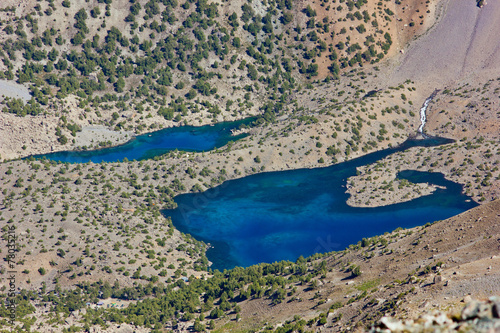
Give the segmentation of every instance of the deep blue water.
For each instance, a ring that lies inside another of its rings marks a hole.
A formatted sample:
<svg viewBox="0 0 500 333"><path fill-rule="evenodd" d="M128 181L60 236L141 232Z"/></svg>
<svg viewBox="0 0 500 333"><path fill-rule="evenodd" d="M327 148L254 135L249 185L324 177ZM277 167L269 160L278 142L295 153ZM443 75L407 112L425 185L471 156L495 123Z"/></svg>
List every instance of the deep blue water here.
<svg viewBox="0 0 500 333"><path fill-rule="evenodd" d="M212 268L222 269L283 260L296 260L300 255L307 256L315 253L341 250L363 238L382 234L400 227L407 228L450 217L477 205L461 193L461 186L445 180L441 174L417 172L403 172L399 176L415 182L427 182L446 186L445 190L438 189L434 194L408 202L379 208L353 208L346 205L348 196L345 192L346 179L356 173L356 167L374 162L390 154L415 146L428 146L448 143L452 140L429 138L423 140L410 140L399 147L373 153L360 158L329 167L259 174L228 182L202 193L176 196L177 209L162 212L171 217L176 228L212 245L206 254L213 263ZM125 157L129 160L139 160L154 157L175 149L184 150L207 151L224 145L230 141L240 138L231 136L231 130L252 121L247 119L242 121L199 127L181 127L171 128L140 136L121 146L92 151L64 152L35 156L73 163L122 161Z"/></svg>
<svg viewBox="0 0 500 333"><path fill-rule="evenodd" d="M363 238L382 234L400 227L408 228L447 218L476 206L469 198L461 193L461 186L444 179L442 174L423 172L402 172L398 176L414 182L426 182L446 186L445 190L438 189L434 194L403 203L377 208L353 208L346 205L348 196L345 192L346 178L355 174L357 166L368 164L395 152L416 145L433 145L450 142L442 139L428 139L424 141L409 141L400 147L370 154L360 158L329 167L323 168L264 173L226 182L219 186L202 193L181 195L176 197L177 209L163 211L165 215L170 216L176 228L212 245L207 254L208 259L213 262L212 268L220 270L237 266L244 267L263 262L273 262L283 260L295 261L300 255L307 256L315 253L341 250Z"/></svg>
<svg viewBox="0 0 500 333"><path fill-rule="evenodd" d="M164 154L175 149L187 151L207 151L224 146L230 141L235 141L247 135L231 136L231 130L236 129L243 124L249 124L255 118L248 118L240 121L218 123L212 126L208 125L199 127L187 126L168 128L151 133L138 136L123 145L96 150L82 151L67 151L33 156L36 158L46 157L45 158L62 162L77 163L85 163L91 161L95 163L106 162L113 162L122 161L125 157L129 160L140 160L150 158Z"/></svg>

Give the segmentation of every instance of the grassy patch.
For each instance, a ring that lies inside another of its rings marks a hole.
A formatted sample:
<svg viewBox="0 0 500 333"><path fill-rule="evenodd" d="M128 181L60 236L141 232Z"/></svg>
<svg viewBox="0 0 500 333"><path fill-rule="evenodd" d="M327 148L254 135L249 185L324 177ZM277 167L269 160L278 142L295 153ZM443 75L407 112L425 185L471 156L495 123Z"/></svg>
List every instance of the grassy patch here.
<svg viewBox="0 0 500 333"><path fill-rule="evenodd" d="M380 279L374 279L376 280L371 280L367 281L360 285L355 287L357 289L360 291L368 291L376 287L380 284Z"/></svg>

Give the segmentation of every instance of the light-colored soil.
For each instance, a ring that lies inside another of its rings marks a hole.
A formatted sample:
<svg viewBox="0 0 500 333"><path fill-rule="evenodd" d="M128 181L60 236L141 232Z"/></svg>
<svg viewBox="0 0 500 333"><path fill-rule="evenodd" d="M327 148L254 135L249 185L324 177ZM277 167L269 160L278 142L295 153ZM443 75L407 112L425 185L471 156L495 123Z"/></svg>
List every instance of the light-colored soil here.
<svg viewBox="0 0 500 333"><path fill-rule="evenodd" d="M424 312L436 310L455 312L462 308L468 298L484 299L492 295L500 295L500 258L498 254L500 234L500 201L496 200L451 218L428 226L397 230L368 240L365 247L352 246L344 251L316 260L315 265L325 260L327 270L324 276L316 276L309 282L292 284L287 291L292 293L282 302L274 306L269 299L253 299L239 302L241 320L236 322L234 313L224 318L215 320L216 327L223 332L258 329L268 325L276 327L298 314L305 320L313 320L310 329L317 332L361 331L379 319L383 313L399 318L416 318ZM85 311L79 311L66 318L68 322L60 327L67 327L78 319ZM360 265L362 274L354 279L348 269L349 265ZM316 323L320 313L327 313L327 323L321 326ZM186 332L192 327L192 322L180 323L179 331ZM97 331L115 332L119 328L113 325L106 330L95 325ZM38 310L38 322L42 321L45 309ZM333 304L341 304L335 308L329 310ZM107 303L122 302L110 299Z"/></svg>
<svg viewBox="0 0 500 333"><path fill-rule="evenodd" d="M0 101L2 101L5 97L16 98L20 98L24 101L26 102L31 99L31 96L27 87L23 85L18 84L14 82L5 80L0 80Z"/></svg>
<svg viewBox="0 0 500 333"><path fill-rule="evenodd" d="M321 84L312 89L303 89L292 97L293 103L288 106L276 124L252 130L252 135L229 148L207 153L195 153L171 155L162 161L165 165L160 167L156 161L151 161L113 166L117 173L129 178L132 173L140 174L144 172L143 165L148 165L150 169L166 170L174 166L184 188L176 193L206 189L220 183L215 176L223 174L225 179L236 178L262 171L274 171L325 166L363 155L368 152L399 144L415 133L419 125L419 99L423 93L410 82L380 91L373 97L363 98L363 93L377 89L382 71L353 72L336 83ZM468 164L462 171L450 175L452 167L467 157L475 161L475 168L481 164L480 160L489 148L484 145L482 149L468 153L464 142L453 164L440 162L439 148L425 149L420 157L418 151L405 156L401 155L387 166L388 170L378 178L388 180L395 177L395 171L410 166L415 166L422 170L442 171L452 180L465 184L472 184L478 179L483 180L494 166L494 158L491 165L472 172L472 164ZM34 211L37 202L33 200L22 202L24 186L13 188L14 181L20 177L26 181L30 166L20 162L2 163L3 174L11 167L18 172L2 179L6 188L12 188L14 195L19 197L5 216L7 219L15 216L17 211L24 211L24 228L34 229L30 225L39 219L40 210ZM110 218L118 223L121 215L132 213L137 204L121 196L125 189L120 189L104 201L116 208L121 205L123 212ZM495 172L489 184L478 189L471 185L467 189L476 200L491 200L497 197L498 183ZM90 179L85 181L83 190L73 186L75 200L82 202L83 198L96 196L93 191L109 192L105 189L106 181L100 180L96 190ZM67 113L68 119L85 124L95 120L97 116L80 111ZM41 190L52 177L51 171L33 174L41 181L31 187ZM31 131L33 140L46 140L43 134L54 133L54 128L39 130L40 124L32 124L37 129ZM60 205L68 201L55 191L56 198L43 203L42 208L54 213L64 207L47 208L51 200ZM92 164L79 171L74 170L75 180L96 172ZM403 192L397 196L381 196L378 204L403 200L407 193ZM355 192L362 192L364 186L361 178L367 178L362 172L350 189ZM213 173L207 177L190 177L184 172L190 169L197 175L205 167ZM13 115L1 114L7 119L15 119L20 122L6 126L12 130L21 125L22 118L8 118ZM101 207L105 203L95 199L89 200L90 208ZM80 138L90 131L84 126L84 132L77 134L76 144L86 144ZM75 229L75 238L82 227L72 221L67 228ZM76 108L77 100L70 100L64 105L64 109ZM36 275L31 276L35 284L48 279ZM112 256L113 269L120 268L119 259ZM432 129L434 119L431 106L428 126ZM115 141L109 137L94 137L94 141ZM16 150L22 151L24 137L20 137ZM150 179L144 185L156 187L159 183ZM171 184L176 173L167 176L166 184ZM429 187L421 190L421 194L429 193L433 188ZM53 253L42 262L47 263L55 257ZM366 198L352 199L365 205ZM74 210L73 220L84 207ZM444 102L444 97L438 96L435 103ZM123 114L127 117L134 117L134 111ZM425 165L421 162L428 158L432 160ZM117 181L114 176L107 180L113 183ZM111 133L103 129L98 134ZM110 250L114 244L108 240ZM471 177L478 171L479 177ZM137 223L135 215L131 215L132 219ZM380 135L381 128L387 131ZM365 195L369 195L370 191L364 190ZM356 129L359 133L359 143L357 138ZM33 250L30 245L25 251ZM57 222L52 228L58 229ZM436 161L436 166L428 167ZM101 212L107 216L109 212Z"/></svg>
<svg viewBox="0 0 500 333"><path fill-rule="evenodd" d="M309 5L316 11L315 21L320 25L329 26L329 31L322 32L318 25L318 33L326 42L326 48L317 60L319 75L312 79L323 79L329 72L328 68L332 62L329 57L333 49L337 50L339 58L351 59L356 52L346 52L347 47L356 43L362 48L358 52L364 52L368 47L364 44L367 36L372 36L378 53L382 52L378 43L385 40L384 33L389 32L393 37L393 44L384 58L391 57L398 53L411 38L425 30L434 20L434 5L436 0L425 2L418 0L407 0L404 4L370 1L359 9L359 13L366 11L370 18L358 19L343 19L346 15L356 13L357 7L349 11L346 4L334 3L328 4L318 1L294 4L293 8L294 20L289 25L276 27L275 35L283 34L290 47L283 50L283 54L293 59L306 48L317 49L316 43L303 36L296 36L295 27L303 27L306 23L305 15L301 11ZM114 130L116 124L111 115L116 111L120 116L118 122L124 121L124 128L137 134L180 125L175 122L165 120L146 104L144 114L138 113L132 104L123 111L115 107L102 109L80 105L79 99L71 96L61 100L54 99L55 105L47 106L49 115L46 119L52 129L60 124L60 117L64 116L71 122L83 127L100 124ZM237 52L237 62L228 69L219 68L222 79L217 80L217 89L220 97L207 96L203 98L219 108L222 112L215 118L202 107L200 112L184 116L183 121L191 125L201 125L215 121L232 120L258 114L259 108L268 97L265 89L259 88L251 93L251 105L232 107L230 111L226 111L226 102L230 99L238 103L244 100L246 89L234 89L255 84L248 77L246 71L237 68L239 63L245 60L249 62L250 58L245 52L231 49L228 57ZM98 18L88 17L89 36L98 35L103 41L108 29L113 26L127 35L130 31L130 24L122 20L128 13L130 5L129 1L115 1L110 4L111 16L104 16L104 5L91 3L74 4L66 8L57 3L50 19L43 15L38 21L38 32L53 28L59 32L66 41L62 46L52 45L61 53L81 49L68 43L77 30L73 25L75 13L81 8L88 10L96 6L102 9ZM65 127L59 126L70 141L62 147L53 132L44 133L33 128L27 129L26 137L43 137L47 140L42 144L35 142L19 142L23 139L12 139L8 132L0 132L6 142L0 149L0 154L3 159L10 159L76 148ZM7 22L15 16L23 16L35 11L34 7L37 3L30 0L16 1L9 0L1 4L6 7L15 6L15 12L0 12L0 18ZM163 38L182 25L183 20L191 13L191 10L175 12L178 19L174 25L168 25L167 31L156 35L154 42ZM181 80L186 84L185 88L168 92L182 96L189 90L194 82L192 78L175 72L172 86ZM237 2L220 6L224 16L234 12L241 17L241 4ZM126 85L125 90L136 88L140 83L140 78L132 74ZM243 47L249 46L252 39L249 34L241 31L236 33L242 40ZM266 13L265 3L254 2L255 11L263 17ZM215 60L210 58L201 60L199 65L209 71ZM142 40L149 39L149 29L134 32ZM14 71L21 70L22 61L13 61ZM128 48L123 48L123 56L135 57ZM293 79L300 84L308 83L301 75ZM139 26L146 23L141 15L137 15L136 19ZM362 23L367 31L360 34L356 29ZM341 41L346 45L342 51L334 46ZM35 34L27 30L27 40L34 38ZM115 91L110 90L95 93L98 96ZM12 37L5 34L0 37L0 41ZM3 122L14 123L18 120L7 119ZM42 12L46 9L46 5L41 3ZM100 26L105 19L106 29ZM7 69L0 63L0 70ZM426 94L419 94L417 101ZM376 20L378 28L371 24ZM396 85L407 80L402 78ZM61 25L68 28L61 31ZM341 34L342 28L347 31ZM409 26L412 21L415 25Z"/></svg>
<svg viewBox="0 0 500 333"><path fill-rule="evenodd" d="M59 120L55 117L18 117L12 114L0 112L0 117L0 148L0 158L3 160L18 158L21 156L53 152L58 147L57 138L55 134L55 129Z"/></svg>
<svg viewBox="0 0 500 333"><path fill-rule="evenodd" d="M76 135L74 146L78 148L87 147L97 146L97 143L102 142L109 142L113 145L118 145L126 142L132 139L136 135L132 132L126 131L114 131L110 130L104 126L100 125L91 126L83 127L81 132L78 132Z"/></svg>
<svg viewBox="0 0 500 333"><path fill-rule="evenodd" d="M393 63L397 64L388 68L391 77L390 81L395 83L405 79L410 79L418 82L418 87L423 89L427 87L429 96L433 89L439 88L466 77L474 77L479 78L485 75L489 77L492 72L497 72L500 68L500 41L495 37L500 18L500 3L492 2L482 9L477 8L475 1L463 0L441 0L438 5L436 11L440 17L437 23L424 35L411 44L402 56Z"/></svg>
<svg viewBox="0 0 500 333"><path fill-rule="evenodd" d="M475 80L463 80L458 84L448 86L439 93L431 104L428 114L428 124L426 124L426 131L429 135L451 137L458 140L483 137L487 140L496 140L500 139L500 105L498 98L500 90L500 73L493 72L490 79L479 82Z"/></svg>
<svg viewBox="0 0 500 333"><path fill-rule="evenodd" d="M390 189L384 189L386 185L383 180L394 183L393 187L397 187L396 175L398 171L411 170L437 172L444 174L445 178L464 185L464 192L471 196L476 202L480 202L494 200L500 196L500 175L497 167L500 162L497 155L490 155L487 151L498 151L499 143L492 141L486 145L475 145L476 141L469 141L469 145L464 143L454 144L431 148L413 148L386 158L375 164L361 167L357 176L352 177L348 180L353 184L349 190L353 196L348 203L357 206L375 206L384 205L388 202L395 203L400 194L394 194ZM427 194L412 186L405 190L411 192L415 198ZM476 148L470 148L472 144Z"/></svg>
<svg viewBox="0 0 500 333"><path fill-rule="evenodd" d="M416 198L432 194L438 186L427 183L414 183L400 180L395 178L394 172L389 172L385 165L377 164L374 169L367 167L358 169L361 175L350 177L348 181L346 193L351 195L347 201L347 204L354 207L377 207L390 205L398 203L410 201ZM363 185L358 184L356 187L357 182ZM366 176L367 173L371 176Z"/></svg>

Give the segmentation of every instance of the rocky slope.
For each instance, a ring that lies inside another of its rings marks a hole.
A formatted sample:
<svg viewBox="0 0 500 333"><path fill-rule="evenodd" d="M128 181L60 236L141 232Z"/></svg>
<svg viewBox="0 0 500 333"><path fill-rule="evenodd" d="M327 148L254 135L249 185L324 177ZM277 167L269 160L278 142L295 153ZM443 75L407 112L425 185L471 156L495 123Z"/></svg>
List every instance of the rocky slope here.
<svg viewBox="0 0 500 333"><path fill-rule="evenodd" d="M94 141L109 141L111 137L86 137L89 131L80 128L98 125L117 130L112 140L125 140L126 136L180 123L201 124L258 114L263 116L248 138L209 153L172 153L155 160L112 164L60 165L46 161L4 161L0 166L2 231L14 226L18 236L19 300L22 310L18 324L41 331L86 329L99 331L162 330L278 331L286 329L324 331L367 330L386 313L400 320L416 318L425 310L460 310L470 295L479 299L500 294L499 227L500 196L498 96L499 50L492 27L498 26L500 5L494 2L479 10L472 1L453 1L349 2L337 9L324 2L300 3L293 11L294 23L306 24L315 16L314 24L305 32L281 22L288 10L286 1L254 3L255 18L274 5L277 9L271 24L274 32L253 32L260 20L236 21L229 18L234 11L239 19L249 8L235 2L220 4L219 26L213 21L213 6L194 14L205 2L175 4L177 20L155 10L154 2L140 2L140 10L128 1L85 2L88 43L72 41L84 26L75 21L80 8L73 1L56 2L8 1L9 8L2 11L2 76L32 83L32 91L42 107L4 99L5 112L0 113L0 147L3 160L54 150L61 150ZM459 140L443 147L411 149L360 169L360 174L349 180L352 204L369 205L400 201L433 190L430 186L417 190L411 183L397 197L381 187L394 180L399 170L413 169L442 172L447 178L462 184L481 206L453 218L422 227L397 231L365 240L342 251L284 263L216 274L206 273L205 245L179 233L159 212L159 207L172 207L175 194L205 190L226 180L259 172L323 166L398 144L417 132L420 106L435 88L441 90L430 106L425 132ZM152 56L148 39L159 43L177 30L179 41L197 40L200 48L207 47L192 21L207 27L203 37L210 40L210 56L185 68L178 66L192 51L174 52L159 66L172 73L157 70L120 76L110 70L106 60L116 61L122 71L145 69ZM57 52L58 70L51 69L48 59L35 60L50 52L49 39ZM81 58L84 51L101 64L96 75L85 66L98 66ZM381 62L362 54L370 44L376 45ZM106 308L90 309L85 303L105 299ZM347 63L342 75L327 68L334 63ZM169 23L168 31L152 23L163 18ZM0 284L6 290L8 282L4 263ZM356 39L363 50L347 51ZM139 11L129 23L122 20L135 10ZM439 314L432 320L454 325ZM119 300L125 306L123 311L110 306ZM24 64L32 70L28 79L21 69ZM389 41L384 32L389 32L393 45L383 53ZM69 29L57 31L53 19ZM425 33L422 37L406 45L416 34ZM127 39L110 28L115 24ZM142 58L128 61L134 51ZM161 1L161 10L174 3ZM335 10L337 22L327 20ZM482 307L473 302L472 313ZM64 70L62 60L73 64ZM6 308L2 305L0 315L6 317ZM365 8L371 17L362 17ZM57 43L57 37L70 42Z"/></svg>
<svg viewBox="0 0 500 333"><path fill-rule="evenodd" d="M493 296L485 301L470 300L468 296L469 301L460 313L454 314L436 311L421 315L417 320L396 320L390 317L385 317L380 320L380 324L376 327L371 329L370 332L431 332L495 332L500 330L500 298L497 296Z"/></svg>

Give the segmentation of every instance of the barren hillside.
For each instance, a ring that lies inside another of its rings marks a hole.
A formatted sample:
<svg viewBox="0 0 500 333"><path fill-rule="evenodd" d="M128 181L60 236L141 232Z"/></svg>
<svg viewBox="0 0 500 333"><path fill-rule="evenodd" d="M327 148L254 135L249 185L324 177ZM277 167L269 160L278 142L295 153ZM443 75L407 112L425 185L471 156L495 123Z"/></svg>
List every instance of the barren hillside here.
<svg viewBox="0 0 500 333"><path fill-rule="evenodd" d="M500 157L500 41L496 36L500 28L500 3L469 0L408 0L386 1L362 0L244 0L240 1L170 0L4 0L0 5L0 228L2 232L0 275L0 331L166 332L171 331L267 332L367 330L385 314L409 320L434 309L457 311L470 299L500 294ZM417 135L423 102L435 91L429 104L423 134L457 140L437 147L409 149L360 168L345 184L352 206L377 206L397 203L431 193L435 185L409 183L396 178L401 170L437 171L458 184L481 206L447 220L361 240L343 251L219 272L210 270L205 244L179 232L159 209L175 207L175 195L205 191L228 180L262 172L320 167L342 162L397 145ZM249 136L205 153L175 151L143 161L73 165L21 157L61 150L92 149L119 144L136 135L174 126L207 124L255 116L253 123L242 130ZM14 325L10 320L9 301L17 305ZM16 274L15 286L7 275L14 266ZM16 246L14 257L8 249Z"/></svg>
<svg viewBox="0 0 500 333"><path fill-rule="evenodd" d="M482 82L497 75L500 68L500 42L496 36L500 22L500 4L492 0L487 7L477 8L475 1L463 0L443 0L438 3L436 11L439 17L437 23L422 36L413 42L405 49L405 53L395 60L392 66L388 70L390 74L390 81L398 82L404 79L410 79L416 81L419 87L426 86L429 93L433 90L450 85L457 81L467 78L474 78Z"/></svg>

